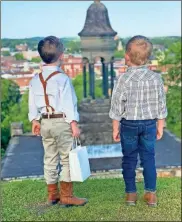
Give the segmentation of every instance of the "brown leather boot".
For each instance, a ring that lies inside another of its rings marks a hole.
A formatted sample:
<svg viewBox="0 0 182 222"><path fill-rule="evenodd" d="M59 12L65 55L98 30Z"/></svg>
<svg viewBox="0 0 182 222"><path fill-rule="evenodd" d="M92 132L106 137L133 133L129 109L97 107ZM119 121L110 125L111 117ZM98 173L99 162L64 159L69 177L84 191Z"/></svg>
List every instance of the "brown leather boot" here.
<svg viewBox="0 0 182 222"><path fill-rule="evenodd" d="M48 203L49 205L53 205L58 203L60 199L59 194L58 188L58 184L49 184L47 185L48 191Z"/></svg>
<svg viewBox="0 0 182 222"><path fill-rule="evenodd" d="M73 195L73 183L71 182L65 182L61 181L60 186L60 203L61 207L79 206L83 206L88 202L87 199L83 198L78 198L74 196Z"/></svg>
<svg viewBox="0 0 182 222"><path fill-rule="evenodd" d="M146 201L148 205L148 206L155 207L157 206L157 200L156 193L150 192L146 192L144 195L144 201Z"/></svg>
<svg viewBox="0 0 182 222"><path fill-rule="evenodd" d="M137 198L137 194L135 193L127 193L126 196L126 204L130 206L135 206L136 204Z"/></svg>

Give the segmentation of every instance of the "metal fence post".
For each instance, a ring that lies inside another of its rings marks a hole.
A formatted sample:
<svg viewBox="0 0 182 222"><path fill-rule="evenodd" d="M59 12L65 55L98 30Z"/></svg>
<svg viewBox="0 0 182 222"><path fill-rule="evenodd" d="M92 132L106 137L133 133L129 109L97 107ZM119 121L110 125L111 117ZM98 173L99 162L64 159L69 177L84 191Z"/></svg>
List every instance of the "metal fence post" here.
<svg viewBox="0 0 182 222"><path fill-rule="evenodd" d="M102 68L102 88L103 94L105 97L106 92L105 94L105 65L104 60L105 59L101 58Z"/></svg>
<svg viewBox="0 0 182 222"><path fill-rule="evenodd" d="M87 63L83 62L83 95L85 99L87 96L87 82L86 69L86 64Z"/></svg>
<svg viewBox="0 0 182 222"><path fill-rule="evenodd" d="M105 91L104 89L105 93L105 97L108 98L109 97L108 92L108 63L105 63L105 84L104 82L105 86Z"/></svg>
<svg viewBox="0 0 182 222"><path fill-rule="evenodd" d="M94 63L89 64L91 65L91 93L92 99L95 99L95 76L94 67Z"/></svg>
<svg viewBox="0 0 182 222"><path fill-rule="evenodd" d="M89 64L89 95L92 96L92 67L90 61Z"/></svg>
<svg viewBox="0 0 182 222"><path fill-rule="evenodd" d="M111 96L113 91L114 85L114 77L115 79L114 70L114 64L112 59L111 62Z"/></svg>

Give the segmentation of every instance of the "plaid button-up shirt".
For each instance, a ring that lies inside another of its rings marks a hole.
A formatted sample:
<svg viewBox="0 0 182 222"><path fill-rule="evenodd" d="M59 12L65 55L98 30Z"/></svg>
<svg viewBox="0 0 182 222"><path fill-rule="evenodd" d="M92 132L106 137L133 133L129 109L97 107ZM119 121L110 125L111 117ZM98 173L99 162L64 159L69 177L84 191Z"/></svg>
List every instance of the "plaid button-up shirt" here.
<svg viewBox="0 0 182 222"><path fill-rule="evenodd" d="M116 81L113 91L111 103L111 108L109 114L110 118L119 121L123 118L127 120L135 120L158 119L163 119L167 117L166 98L162 79L160 74L154 72L148 69L147 66L140 66L138 67L129 67L126 72L120 76Z"/></svg>

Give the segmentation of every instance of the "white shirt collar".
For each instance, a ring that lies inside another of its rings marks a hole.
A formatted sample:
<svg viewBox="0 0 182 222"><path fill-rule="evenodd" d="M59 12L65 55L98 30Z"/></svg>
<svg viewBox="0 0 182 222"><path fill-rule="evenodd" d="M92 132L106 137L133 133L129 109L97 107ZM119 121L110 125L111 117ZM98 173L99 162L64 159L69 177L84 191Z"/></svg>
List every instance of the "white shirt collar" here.
<svg viewBox="0 0 182 222"><path fill-rule="evenodd" d="M42 70L43 72L47 71L51 72L58 71L63 72L63 71L60 67L56 66L52 66L44 65L43 67L42 65Z"/></svg>

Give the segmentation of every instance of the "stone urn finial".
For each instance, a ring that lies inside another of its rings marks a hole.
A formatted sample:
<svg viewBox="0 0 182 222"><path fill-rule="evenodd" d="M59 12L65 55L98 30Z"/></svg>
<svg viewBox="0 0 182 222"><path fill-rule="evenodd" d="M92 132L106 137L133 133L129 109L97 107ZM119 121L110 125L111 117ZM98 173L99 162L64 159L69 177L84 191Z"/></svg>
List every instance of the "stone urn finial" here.
<svg viewBox="0 0 182 222"><path fill-rule="evenodd" d="M116 47L116 42L114 38L117 34L117 32L113 30L109 18L108 11L104 4L98 0L94 0L94 1L90 6L87 11L85 22L83 29L78 33L81 39L81 46L82 56L88 58L89 61L95 61L95 58L98 57L103 58L109 62L111 59L114 53L114 51Z"/></svg>

